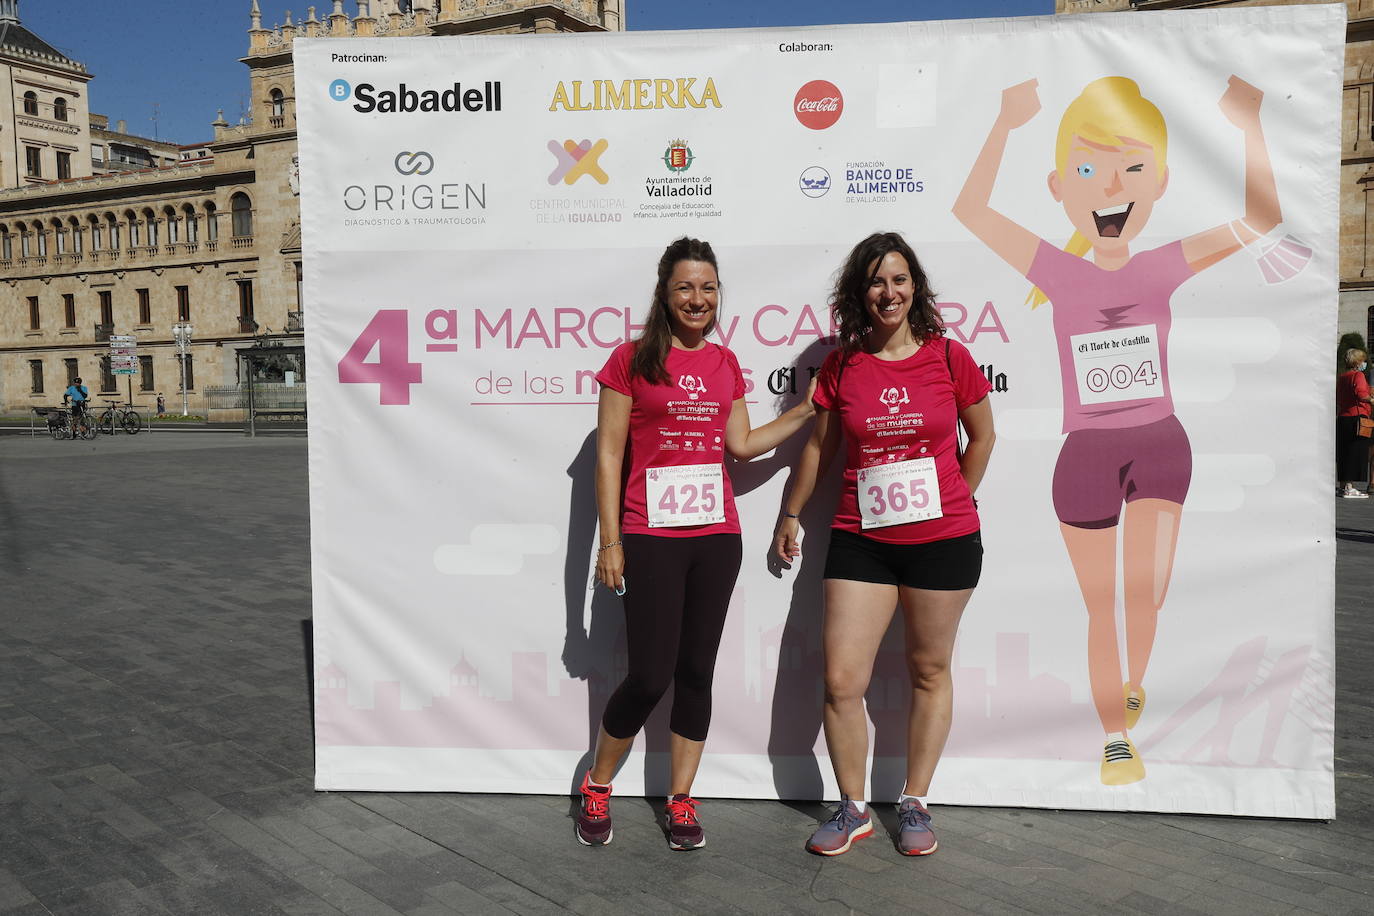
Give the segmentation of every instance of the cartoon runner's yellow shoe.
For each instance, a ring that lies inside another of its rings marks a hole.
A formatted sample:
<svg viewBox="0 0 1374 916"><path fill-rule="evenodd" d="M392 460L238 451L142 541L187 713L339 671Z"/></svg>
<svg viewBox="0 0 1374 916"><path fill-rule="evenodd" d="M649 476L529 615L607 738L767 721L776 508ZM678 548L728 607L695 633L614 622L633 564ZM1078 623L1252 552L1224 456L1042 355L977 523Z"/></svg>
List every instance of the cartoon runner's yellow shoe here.
<svg viewBox="0 0 1374 916"><path fill-rule="evenodd" d="M1109 736L1104 747L1100 776L1102 784L1113 786L1126 785L1140 781L1145 777L1145 770L1138 752L1128 737L1115 733Z"/></svg>
<svg viewBox="0 0 1374 916"><path fill-rule="evenodd" d="M1135 728L1140 718L1146 699L1146 693L1143 687L1132 690L1129 683L1123 685L1123 692L1125 704L1125 724L1128 731Z"/></svg>

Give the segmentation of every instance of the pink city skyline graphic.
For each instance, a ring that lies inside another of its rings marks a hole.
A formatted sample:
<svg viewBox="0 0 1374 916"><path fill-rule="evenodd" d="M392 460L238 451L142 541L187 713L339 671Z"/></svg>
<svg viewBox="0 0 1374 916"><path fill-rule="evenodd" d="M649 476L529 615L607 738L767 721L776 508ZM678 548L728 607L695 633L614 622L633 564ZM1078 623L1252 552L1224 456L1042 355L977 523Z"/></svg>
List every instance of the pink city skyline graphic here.
<svg viewBox="0 0 1374 916"><path fill-rule="evenodd" d="M627 669L623 627L610 654L610 671L593 668L585 679L551 676L545 652L511 652L510 697L483 694L479 669L464 656L449 672L448 690L415 708L403 707L400 681L374 681L372 706L351 704L347 672L331 662L317 670L316 741L321 746L587 750L592 724ZM1309 731L1332 700L1308 645L1269 657L1267 637L1259 636L1237 646L1219 671L1165 719L1137 728L1135 738L1158 761L1248 767L1284 767L1275 755L1280 734L1290 716ZM944 754L949 757L1063 759L1065 748L1091 747L1099 726L1090 700L1074 701L1070 683L1052 673L1031 673L1031 636L1027 633L998 633L992 669L955 663L955 722ZM805 755L821 752L822 656L819 646L780 625L761 631L753 647L758 659L777 659L750 677L741 613L732 610L716 666L715 709L709 749L715 753ZM887 640L879 654L866 702L875 733L874 757L904 757L907 699L910 689L899 640ZM1237 751L1237 727L1260 707L1264 710L1257 751ZM1173 752L1160 746L1186 728L1192 743L1174 742ZM774 710L775 691L780 684L788 703ZM666 711L668 696L655 716ZM759 730L772 721L769 735Z"/></svg>

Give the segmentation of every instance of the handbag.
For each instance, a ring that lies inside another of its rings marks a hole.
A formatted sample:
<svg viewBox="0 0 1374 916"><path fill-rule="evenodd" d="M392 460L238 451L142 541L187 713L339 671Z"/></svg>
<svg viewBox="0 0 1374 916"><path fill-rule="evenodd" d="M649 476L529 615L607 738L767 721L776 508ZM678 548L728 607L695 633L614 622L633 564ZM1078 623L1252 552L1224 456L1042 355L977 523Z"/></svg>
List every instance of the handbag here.
<svg viewBox="0 0 1374 916"><path fill-rule="evenodd" d="M1357 420L1356 434L1360 437L1369 438L1374 435L1374 418L1359 416Z"/></svg>

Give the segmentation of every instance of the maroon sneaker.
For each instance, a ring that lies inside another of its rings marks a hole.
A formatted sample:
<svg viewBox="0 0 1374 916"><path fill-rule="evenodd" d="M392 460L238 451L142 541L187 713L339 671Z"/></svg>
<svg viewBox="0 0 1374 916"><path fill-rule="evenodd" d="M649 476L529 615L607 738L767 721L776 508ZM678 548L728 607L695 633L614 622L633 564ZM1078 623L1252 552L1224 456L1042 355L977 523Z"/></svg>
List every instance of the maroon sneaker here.
<svg viewBox="0 0 1374 916"><path fill-rule="evenodd" d="M610 808L611 785L599 786L590 784L590 770L584 776L580 789L582 799L581 808L576 819L576 837L582 845L593 846L607 845L612 841L613 835Z"/></svg>
<svg viewBox="0 0 1374 916"><path fill-rule="evenodd" d="M672 850L689 850L702 848L706 845L704 834L696 813L697 801L684 793L670 796L664 808L669 830L669 845Z"/></svg>

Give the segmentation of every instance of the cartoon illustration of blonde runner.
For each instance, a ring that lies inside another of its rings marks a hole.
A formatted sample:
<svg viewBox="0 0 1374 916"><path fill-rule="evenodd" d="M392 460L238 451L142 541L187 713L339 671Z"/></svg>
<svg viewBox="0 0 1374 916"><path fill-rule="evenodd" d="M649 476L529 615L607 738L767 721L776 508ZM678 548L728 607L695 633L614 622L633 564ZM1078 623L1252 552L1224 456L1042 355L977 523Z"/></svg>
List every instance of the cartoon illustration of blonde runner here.
<svg viewBox="0 0 1374 916"><path fill-rule="evenodd" d="M1192 457L1188 437L1174 413L1169 377L1170 296L1185 280L1245 247L1256 253L1266 280L1273 282L1297 273L1312 253L1290 237L1274 243L1267 237L1282 221L1276 185L1260 122L1261 91L1233 75L1219 103L1222 114L1244 134L1244 216L1155 249L1132 254L1129 249L1168 186L1167 130L1163 115L1130 78L1114 76L1091 81L1068 107L1059 126L1049 190L1077 230L1062 251L989 206L1010 131L1026 123L1041 109L1035 79L1004 89L998 115L953 208L954 215L988 247L1034 284L1030 304L1051 303L1062 379L1065 439L1053 474L1053 504L1088 615L1088 672L1093 700L1106 735L1100 773L1103 785L1124 785L1144 779L1145 768L1129 736L1145 705L1144 680L1173 567L1183 504L1191 481ZM1123 529L1122 573L1127 675L1123 682L1115 612L1118 527Z"/></svg>

